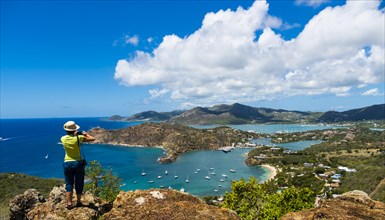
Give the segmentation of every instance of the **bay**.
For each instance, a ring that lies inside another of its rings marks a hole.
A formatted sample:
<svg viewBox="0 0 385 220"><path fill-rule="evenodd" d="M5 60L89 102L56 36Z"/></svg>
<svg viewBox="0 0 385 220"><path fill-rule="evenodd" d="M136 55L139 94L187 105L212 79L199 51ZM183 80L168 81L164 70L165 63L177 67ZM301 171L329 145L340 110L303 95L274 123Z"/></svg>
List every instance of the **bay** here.
<svg viewBox="0 0 385 220"><path fill-rule="evenodd" d="M85 144L83 147L87 160L98 160L105 168L109 167L123 179L121 190L128 190L157 188L161 186L174 188L178 190L183 189L188 192L199 196L223 194L230 189L230 181L254 176L261 181L265 181L269 174L268 170L259 166L251 167L246 166L244 162L244 155L251 149L236 149L229 153L224 153L220 151L200 151L190 152L182 155L172 164L160 164L156 162L157 158L163 155L164 151L159 148L127 147L97 144ZM64 150L59 142L61 136L65 134L62 125L69 120L73 120L81 126L80 130L89 130L94 127L102 127L108 129L118 129L133 126L142 122L114 122L103 120L106 118L51 118L49 119L0 119L0 138L0 172L17 172L47 178L53 177L58 178L63 178L63 171L62 167L64 154ZM271 133L278 131L300 131L304 129L312 130L329 128L328 126L298 125L233 125L237 129ZM141 176L141 172L146 172L147 176ZM206 176L210 176L210 180L206 180ZM230 173L230 168L236 171ZM169 175L164 175L167 169ZM309 146L305 144L301 148ZM151 185L148 181L154 181ZM222 174L227 175L226 179Z"/></svg>

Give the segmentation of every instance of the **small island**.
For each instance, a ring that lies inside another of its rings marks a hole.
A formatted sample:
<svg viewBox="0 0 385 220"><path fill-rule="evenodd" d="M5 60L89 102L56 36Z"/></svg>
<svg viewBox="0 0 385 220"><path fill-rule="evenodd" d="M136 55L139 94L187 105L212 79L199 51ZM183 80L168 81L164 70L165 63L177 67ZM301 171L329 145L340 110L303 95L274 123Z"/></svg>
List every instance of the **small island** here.
<svg viewBox="0 0 385 220"><path fill-rule="evenodd" d="M94 144L106 144L126 146L160 147L166 150L166 155L158 159L158 162L163 163L173 162L182 153L197 150L212 150L229 149L235 146L245 146L249 139L257 138L261 134L243 131L224 126L208 129L198 129L187 126L175 124L157 123L146 123L123 129L107 130L100 128L93 128L88 132L95 137Z"/></svg>

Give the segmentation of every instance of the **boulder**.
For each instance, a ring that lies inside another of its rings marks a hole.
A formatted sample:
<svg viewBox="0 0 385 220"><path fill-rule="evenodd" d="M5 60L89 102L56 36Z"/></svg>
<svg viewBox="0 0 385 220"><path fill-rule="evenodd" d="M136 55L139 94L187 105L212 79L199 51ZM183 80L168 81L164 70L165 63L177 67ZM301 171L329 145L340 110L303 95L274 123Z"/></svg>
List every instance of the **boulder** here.
<svg viewBox="0 0 385 220"><path fill-rule="evenodd" d="M120 192L113 204L113 208L108 212L103 215L103 219L130 219L163 220L176 219L180 220L203 219L218 219L225 220L240 219L236 214L236 213L228 209L220 208L206 204L205 202L198 198L186 193L184 193L170 189L154 189L152 190L140 190L125 192Z"/></svg>
<svg viewBox="0 0 385 220"><path fill-rule="evenodd" d="M50 193L47 201L35 190L27 190L24 194L16 196L10 203L11 219L34 219L38 220L43 219L57 220L78 219L86 220L91 219L98 219L103 214L111 209L111 204L105 202L89 193L84 194L82 198L83 206L74 208L70 210L66 208L66 192L64 186L59 187L54 187ZM74 196L74 204L76 204L76 196Z"/></svg>
<svg viewBox="0 0 385 220"><path fill-rule="evenodd" d="M10 219L18 219L16 220L23 219L27 219L26 217L26 213L27 213L31 210L40 202L44 202L45 200L36 189L28 189L22 194L15 196L15 198L11 200L9 204L10 214Z"/></svg>
<svg viewBox="0 0 385 220"><path fill-rule="evenodd" d="M354 191L348 192L334 199L329 199L322 202L319 207L299 212L289 213L283 216L282 220L302 220L325 219L354 220L369 219L385 219L385 204L377 201L372 200L365 192L356 190Z"/></svg>

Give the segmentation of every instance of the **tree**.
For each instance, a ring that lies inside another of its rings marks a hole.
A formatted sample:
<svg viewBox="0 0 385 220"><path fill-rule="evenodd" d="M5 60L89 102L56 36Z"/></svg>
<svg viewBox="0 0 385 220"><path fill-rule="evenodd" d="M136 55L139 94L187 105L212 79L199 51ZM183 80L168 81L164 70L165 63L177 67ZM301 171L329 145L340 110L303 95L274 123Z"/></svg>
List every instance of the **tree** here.
<svg viewBox="0 0 385 220"><path fill-rule="evenodd" d="M287 213L312 208L314 204L315 193L307 188L299 188L291 187L284 190L280 193L273 194L268 197L268 201L262 209L261 212L261 219L278 219Z"/></svg>
<svg viewBox="0 0 385 220"><path fill-rule="evenodd" d="M271 189L277 189L273 181L267 182L260 184L255 177L251 177L248 182L241 178L241 180L232 182L231 191L226 193L225 196L224 201L221 206L234 210L243 219L278 219L288 212L297 211L313 207L315 197L315 193L309 189L305 188L303 189L291 187L280 192Z"/></svg>
<svg viewBox="0 0 385 220"><path fill-rule="evenodd" d="M91 181L85 185L85 189L90 191L94 195L99 197L107 201L112 202L114 201L120 190L121 178L113 174L112 169L104 169L98 161L95 160L88 163L90 165L86 169L86 175Z"/></svg>

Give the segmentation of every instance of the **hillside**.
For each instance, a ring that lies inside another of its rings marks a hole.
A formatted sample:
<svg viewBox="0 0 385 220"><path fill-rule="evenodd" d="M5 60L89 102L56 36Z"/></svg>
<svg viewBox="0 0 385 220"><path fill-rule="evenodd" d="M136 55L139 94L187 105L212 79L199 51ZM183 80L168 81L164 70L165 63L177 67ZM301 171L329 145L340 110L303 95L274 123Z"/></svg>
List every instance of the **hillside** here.
<svg viewBox="0 0 385 220"><path fill-rule="evenodd" d="M128 146L133 146L162 147L167 151L167 155L158 162L173 162L179 154L185 152L196 150L212 150L231 145L234 143L244 142L249 137L255 137L256 134L238 130L227 127L219 127L211 129L197 129L186 126L161 123L146 123L143 124L123 129L111 130L106 130L102 128L95 128L89 131L90 134L94 136L96 140L92 143L99 144L108 144Z"/></svg>
<svg viewBox="0 0 385 220"><path fill-rule="evenodd" d="M159 113L155 111L146 111L135 114L129 117L123 117L118 115L114 115L108 118L107 120L116 121L163 121L168 120L175 116L182 114L185 111L179 110L175 110L177 111L165 112L161 112Z"/></svg>
<svg viewBox="0 0 385 220"><path fill-rule="evenodd" d="M16 195L21 194L27 189L32 188L36 189L41 192L43 196L47 197L54 186L59 186L64 184L64 180L58 179L46 179L28 175L15 173L0 173L0 213L4 214L7 216L9 212L9 200L15 197Z"/></svg>
<svg viewBox="0 0 385 220"><path fill-rule="evenodd" d="M164 114L153 111L147 111L145 112L139 113L127 118L126 120L128 121L141 120L147 120L162 121L167 120L171 118L171 116Z"/></svg>
<svg viewBox="0 0 385 220"><path fill-rule="evenodd" d="M312 112L292 111L280 109L258 108L235 103L231 105L217 105L210 107L196 107L192 109L184 111L178 111L158 113L154 111L148 111L139 113L127 118L120 119L126 121L149 120L164 121L173 124L195 125L214 124L218 124L222 125L229 124L244 124L267 123L316 123L353 122L367 120L385 120L385 104L375 105L357 109L341 112L332 111L324 112ZM115 120L120 117L114 116L110 120Z"/></svg>
<svg viewBox="0 0 385 220"><path fill-rule="evenodd" d="M325 122L329 123L340 122L354 121L373 120L381 120L385 119L385 104L380 104L382 105L375 105L367 107L341 112L331 111L329 111L323 114L318 120L320 122Z"/></svg>

